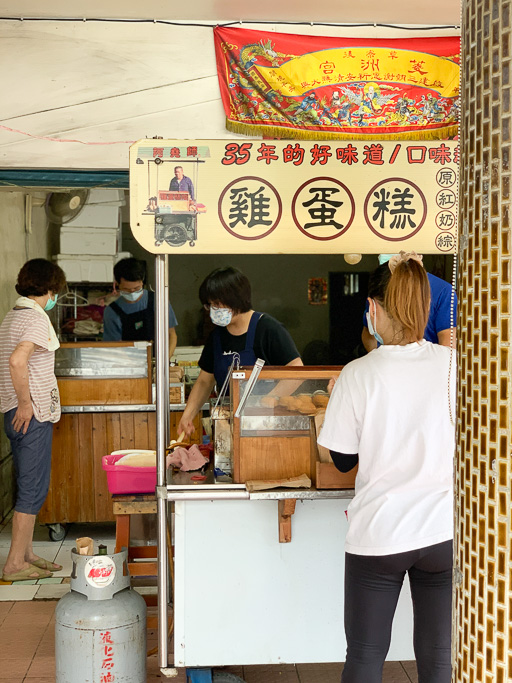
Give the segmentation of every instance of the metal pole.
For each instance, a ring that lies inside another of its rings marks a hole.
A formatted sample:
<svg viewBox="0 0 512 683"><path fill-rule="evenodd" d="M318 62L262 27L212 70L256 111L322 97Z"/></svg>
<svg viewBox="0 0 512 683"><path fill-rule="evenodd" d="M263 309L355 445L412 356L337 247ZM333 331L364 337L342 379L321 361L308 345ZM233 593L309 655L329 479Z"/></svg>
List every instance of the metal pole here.
<svg viewBox="0 0 512 683"><path fill-rule="evenodd" d="M166 485L165 451L167 443L169 428L169 392L168 321L168 289L166 285L167 268L166 267L167 257L163 255L156 255L156 308L155 312L156 328L155 332L156 354L156 430L157 452L157 486L161 487ZM168 664L168 565L167 542L167 500L157 496L158 558L158 652L160 668L167 668Z"/></svg>
<svg viewBox="0 0 512 683"><path fill-rule="evenodd" d="M164 321L163 325L164 329L165 344L164 371L163 375L164 379L164 401L166 409L165 414L165 447L170 443L170 407L169 384L169 360L169 307L169 260L167 254L163 256L164 260ZM165 476L166 469L164 466L164 474L163 485L166 485Z"/></svg>
<svg viewBox="0 0 512 683"><path fill-rule="evenodd" d="M165 304L164 311L164 332L167 344L166 349L166 354L164 366L164 384L165 390L164 400L166 408L166 418L164 423L165 427L165 447L169 445L171 439L170 428L170 407L169 384L170 363L169 348L169 293L169 259L167 253L164 257L164 300ZM167 529L169 529L171 511L167 500L165 503L166 529L165 546L166 550L167 558L169 558L168 542L169 536ZM171 569L168 565L166 574L167 580L167 595L168 597L167 604L171 599L174 603L174 597L172 593L172 586L170 577L173 575ZM166 469L164 466L164 478L163 483L166 484ZM165 632L168 634L167 627ZM169 623L167 618L166 623Z"/></svg>

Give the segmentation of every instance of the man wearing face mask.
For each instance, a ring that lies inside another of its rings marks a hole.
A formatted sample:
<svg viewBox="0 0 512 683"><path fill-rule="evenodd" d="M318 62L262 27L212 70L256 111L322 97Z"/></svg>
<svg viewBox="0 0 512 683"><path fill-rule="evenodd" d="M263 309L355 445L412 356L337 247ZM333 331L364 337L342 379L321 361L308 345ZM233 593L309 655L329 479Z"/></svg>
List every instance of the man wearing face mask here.
<svg viewBox="0 0 512 683"><path fill-rule="evenodd" d="M127 258L119 261L114 267L115 291L120 294L119 298L105 309L103 341L154 341L155 331L155 302L154 293L144 288L146 277L146 262L133 258ZM177 342L176 328L177 320L171 305L169 305L169 357L173 355Z"/></svg>
<svg viewBox="0 0 512 683"><path fill-rule="evenodd" d="M428 322L425 331L425 339L433 343L446 346L455 345L456 339L456 329L454 325L457 314L457 298L451 284L427 272L431 293L431 301ZM379 259L379 267L370 275L368 298L363 321L362 343L368 352L376 348L382 344L382 338L376 327L374 308L370 303L380 289L386 286L390 276L389 263L394 254L380 254Z"/></svg>
<svg viewBox="0 0 512 683"><path fill-rule="evenodd" d="M268 365L302 365L302 361L291 337L282 324L267 314L257 312L252 309L251 296L251 288L248 278L236 268L226 267L213 271L201 284L199 295L202 304L208 311L215 328L208 338L199 361L201 372L192 389L182 418L178 428L178 433L185 432L188 437L194 431L193 420L211 393L215 385L220 390L230 368L234 352L240 355L240 366L253 366L257 358L262 358Z"/></svg>

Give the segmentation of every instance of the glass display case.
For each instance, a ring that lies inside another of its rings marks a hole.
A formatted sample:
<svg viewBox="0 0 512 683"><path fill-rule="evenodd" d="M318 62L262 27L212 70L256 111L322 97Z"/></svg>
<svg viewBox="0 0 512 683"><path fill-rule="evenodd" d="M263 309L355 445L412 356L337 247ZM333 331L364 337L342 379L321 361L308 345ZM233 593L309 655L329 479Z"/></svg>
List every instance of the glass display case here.
<svg viewBox="0 0 512 683"><path fill-rule="evenodd" d="M128 377L139 378L148 378L148 352L149 342L132 343L121 346L117 343L109 345L89 343L80 344L63 344L55 353L55 373L57 377L72 377L95 378L101 377L120 378Z"/></svg>
<svg viewBox="0 0 512 683"><path fill-rule="evenodd" d="M62 405L67 406L116 404L147 404L152 402L151 359L151 343L143 341L137 342L92 342L62 343L60 348L56 351L55 364L55 373L57 377Z"/></svg>
<svg viewBox="0 0 512 683"><path fill-rule="evenodd" d="M244 483L249 480L268 480L283 479L306 474L317 488L353 488L354 472L348 477L336 470L327 451L317 446L317 434L321 426L329 398L328 387L329 381L340 374L342 367L318 366L305 367L287 366L283 367L263 367L255 379L250 369L234 372L231 381L232 413L233 479L235 483Z"/></svg>

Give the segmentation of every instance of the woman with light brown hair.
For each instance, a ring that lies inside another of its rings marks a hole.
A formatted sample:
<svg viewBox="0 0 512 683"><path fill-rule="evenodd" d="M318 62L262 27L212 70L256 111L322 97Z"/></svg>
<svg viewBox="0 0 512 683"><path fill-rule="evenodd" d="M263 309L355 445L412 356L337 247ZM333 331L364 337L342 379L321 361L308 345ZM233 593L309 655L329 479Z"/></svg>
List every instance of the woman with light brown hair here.
<svg viewBox="0 0 512 683"><path fill-rule="evenodd" d="M389 273L370 280L369 293L368 330L379 342L379 347L344 367L334 387L318 442L330 450L335 465L342 471L348 471L358 464L354 497L347 509L348 528L345 550L345 624L347 652L342 683L381 683L383 664L389 648L393 618L405 575L409 575L414 615L414 645L420 683L449 683L451 679L451 617L453 506L453 463L455 439L454 404L456 361L453 349L426 341L423 337L430 307L430 288L426 272L417 254L402 252L389 261Z"/></svg>

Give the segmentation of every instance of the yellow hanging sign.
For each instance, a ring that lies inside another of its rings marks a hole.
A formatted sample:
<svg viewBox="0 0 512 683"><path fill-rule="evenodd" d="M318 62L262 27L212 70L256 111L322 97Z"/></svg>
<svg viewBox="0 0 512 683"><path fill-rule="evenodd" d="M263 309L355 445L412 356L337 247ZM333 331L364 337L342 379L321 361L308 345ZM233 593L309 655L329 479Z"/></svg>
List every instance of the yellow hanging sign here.
<svg viewBox="0 0 512 683"><path fill-rule="evenodd" d="M385 253L414 250L420 253L454 253L457 248L457 205L458 151L457 142L383 142L373 143L338 141L210 141L144 140L133 144L130 150L130 188L131 226L135 239L150 253L212 254L261 253L279 254Z"/></svg>

